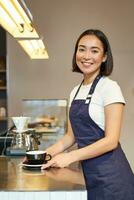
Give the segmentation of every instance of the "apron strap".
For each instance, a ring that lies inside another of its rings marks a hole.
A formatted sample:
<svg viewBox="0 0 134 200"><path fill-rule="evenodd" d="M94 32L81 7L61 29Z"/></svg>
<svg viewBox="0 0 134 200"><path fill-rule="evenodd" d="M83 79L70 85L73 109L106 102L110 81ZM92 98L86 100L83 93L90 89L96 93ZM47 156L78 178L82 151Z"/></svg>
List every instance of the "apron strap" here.
<svg viewBox="0 0 134 200"><path fill-rule="evenodd" d="M95 89L98 82L102 76L102 75L99 74L94 80L92 84L86 99L85 102L85 104L89 104L91 100L92 94L93 94Z"/></svg>
<svg viewBox="0 0 134 200"><path fill-rule="evenodd" d="M76 92L76 93L73 99L73 101L76 97L84 81L83 79L82 81Z"/></svg>
<svg viewBox="0 0 134 200"><path fill-rule="evenodd" d="M89 104L91 100L92 95L98 82L102 76L102 75L99 74L94 80L92 84L86 99L85 102L85 104ZM73 101L76 97L84 81L83 79L79 87L78 88L76 93L73 99Z"/></svg>

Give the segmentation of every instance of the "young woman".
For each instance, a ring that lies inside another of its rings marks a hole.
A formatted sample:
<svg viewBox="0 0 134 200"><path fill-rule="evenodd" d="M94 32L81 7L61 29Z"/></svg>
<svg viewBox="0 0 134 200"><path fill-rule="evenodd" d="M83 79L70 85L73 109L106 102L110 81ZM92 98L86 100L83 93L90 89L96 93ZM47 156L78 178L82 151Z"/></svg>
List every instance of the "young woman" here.
<svg viewBox="0 0 134 200"><path fill-rule="evenodd" d="M52 160L43 166L42 169L49 167L65 167L74 162L81 161L87 189L88 193L88 200L134 200L134 176L127 160L121 148L119 141L123 111L125 102L118 84L107 77L110 75L113 69L113 60L110 45L104 33L99 30L87 30L81 34L76 43L73 59L73 71L83 73L84 78L81 84L73 89L70 96L70 110L68 126L68 131L62 139L52 146L47 149L47 152L53 156ZM78 145L78 149L72 151L67 153L61 153L76 142Z"/></svg>

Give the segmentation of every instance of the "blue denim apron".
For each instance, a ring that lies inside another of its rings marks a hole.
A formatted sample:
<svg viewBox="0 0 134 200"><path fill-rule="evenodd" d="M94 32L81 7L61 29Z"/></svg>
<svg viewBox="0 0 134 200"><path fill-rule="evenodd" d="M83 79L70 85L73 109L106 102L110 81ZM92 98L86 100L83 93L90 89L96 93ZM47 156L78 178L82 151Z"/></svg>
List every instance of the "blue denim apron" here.
<svg viewBox="0 0 134 200"><path fill-rule="evenodd" d="M82 161L81 161L83 172L85 179L88 197L88 200L134 200L134 176L132 171L126 158L124 153L121 148L119 143L117 148L100 156ZM99 80L100 80L101 76L99 74L93 82L86 100L75 100L78 93L82 84L82 82L78 89L72 102L69 115L70 115L70 119L72 127L76 142L78 144L78 148L81 148L91 144L99 140L104 137L104 132L91 118L89 114L89 108L91 100L92 95Z"/></svg>

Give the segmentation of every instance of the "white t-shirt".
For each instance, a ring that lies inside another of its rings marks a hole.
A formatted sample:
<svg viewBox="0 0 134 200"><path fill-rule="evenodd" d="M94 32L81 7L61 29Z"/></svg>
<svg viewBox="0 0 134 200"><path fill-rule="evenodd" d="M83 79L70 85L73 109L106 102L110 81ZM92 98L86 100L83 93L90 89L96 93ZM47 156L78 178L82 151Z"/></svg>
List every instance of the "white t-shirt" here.
<svg viewBox="0 0 134 200"><path fill-rule="evenodd" d="M98 125L98 126L104 130L105 121L104 114L104 106L106 106L106 105L119 102L125 104L125 101L120 88L118 84L114 81L104 76L99 81L92 96L89 108L90 117L91 117L93 121L95 121ZM75 99L86 99L87 96L91 87L92 83L91 83L87 85L82 85ZM79 86L78 84L72 91L70 95L69 107L70 105L71 107L71 103L76 93Z"/></svg>

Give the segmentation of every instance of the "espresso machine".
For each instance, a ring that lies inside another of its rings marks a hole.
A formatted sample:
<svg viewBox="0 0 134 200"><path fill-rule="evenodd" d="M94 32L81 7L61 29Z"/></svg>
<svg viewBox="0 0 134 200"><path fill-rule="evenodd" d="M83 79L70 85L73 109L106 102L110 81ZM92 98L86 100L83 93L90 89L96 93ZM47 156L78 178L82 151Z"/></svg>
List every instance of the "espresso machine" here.
<svg viewBox="0 0 134 200"><path fill-rule="evenodd" d="M23 117L12 117L13 122L15 126L15 129L12 130L13 140L12 138L11 146L7 148L6 153L6 155L25 155L26 153L26 151L34 150L38 150L38 146L40 143L39 139L39 135L36 133L34 129L32 129L28 128L28 125L29 117L25 117L21 116Z"/></svg>

